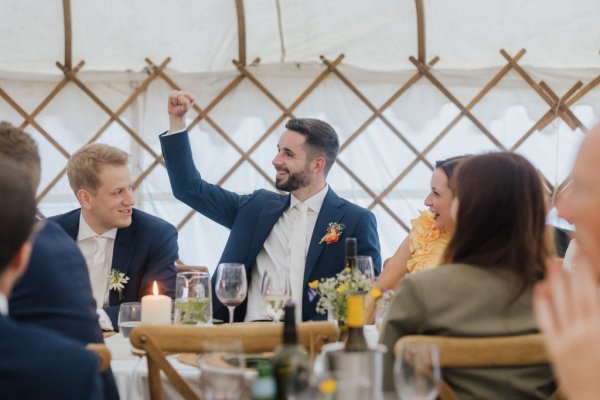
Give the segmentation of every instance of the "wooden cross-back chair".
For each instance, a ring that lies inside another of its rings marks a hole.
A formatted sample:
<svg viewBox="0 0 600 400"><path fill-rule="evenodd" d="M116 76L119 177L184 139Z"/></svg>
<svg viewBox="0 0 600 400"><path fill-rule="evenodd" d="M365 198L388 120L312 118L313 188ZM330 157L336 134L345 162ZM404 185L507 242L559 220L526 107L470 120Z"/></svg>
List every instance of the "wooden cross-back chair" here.
<svg viewBox="0 0 600 400"><path fill-rule="evenodd" d="M148 367L148 377L151 400L158 400L163 398L163 393L160 373L161 369L175 389L181 394L184 399L192 399L196 400L200 398L189 385L177 372L165 357L164 352L175 353L203 353L203 342L218 340L238 340L242 343L244 351L248 353L273 351L281 342L283 325L263 322L241 323L212 326L196 326L176 325L140 326L133 329L130 335L130 340L133 346L146 352ZM301 323L297 325L299 342L305 347L311 356L316 355L324 344L336 341L339 336L339 330L336 325L326 321Z"/></svg>
<svg viewBox="0 0 600 400"><path fill-rule="evenodd" d="M414 346L424 344L435 344L438 350L440 367L445 368L470 368L513 367L549 364L547 353L540 333L524 335L479 338L463 337L453 337L422 335L405 336L396 342L394 350L397 357L402 346ZM439 388L439 397L443 400L460 400L458 396L443 379ZM557 387L548 400L564 400L565 398Z"/></svg>

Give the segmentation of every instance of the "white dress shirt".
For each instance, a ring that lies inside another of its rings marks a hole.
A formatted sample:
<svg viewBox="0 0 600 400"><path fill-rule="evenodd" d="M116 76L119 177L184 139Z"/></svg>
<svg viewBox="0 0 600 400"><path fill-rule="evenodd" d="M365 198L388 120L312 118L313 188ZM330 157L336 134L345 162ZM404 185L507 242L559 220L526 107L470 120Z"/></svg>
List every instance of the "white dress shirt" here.
<svg viewBox="0 0 600 400"><path fill-rule="evenodd" d="M264 243L262 248L257 256L256 263L252 268L252 280L248 292L248 302L245 320L248 321L264 319L268 318L260 290L262 276L267 271L271 274L284 272L289 275L291 247L291 239L294 221L299 216L299 212L294 206L300 201L292 195L289 208L285 210L272 229ZM308 208L305 256L306 257L318 215L329 188L327 184L323 189L304 202Z"/></svg>
<svg viewBox="0 0 600 400"><path fill-rule="evenodd" d="M96 302L98 308L108 305L108 276L111 270L115 239L117 232L117 228L114 228L101 235L97 235L87 223L83 217L83 212L80 216L79 229L77 237L77 244L82 252L88 267L93 296Z"/></svg>

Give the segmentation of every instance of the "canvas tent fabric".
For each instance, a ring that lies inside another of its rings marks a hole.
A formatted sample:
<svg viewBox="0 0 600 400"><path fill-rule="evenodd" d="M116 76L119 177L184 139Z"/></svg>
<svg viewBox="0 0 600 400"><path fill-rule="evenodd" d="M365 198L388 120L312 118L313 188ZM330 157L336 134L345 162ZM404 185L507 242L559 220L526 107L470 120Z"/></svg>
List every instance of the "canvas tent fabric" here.
<svg viewBox="0 0 600 400"><path fill-rule="evenodd" d="M543 173L550 189L563 189L580 139L599 120L600 83L600 3L593 0L506 1L376 0L214 0L192 1L9 0L0 3L0 118L25 127L38 141L42 155L42 181L39 194L41 211L50 216L77 206L63 171L68 156L91 140L119 146L131 154L138 206L180 227L181 261L214 268L229 232L194 212L173 198L161 160L157 134L167 129L166 97L175 86L195 93L199 108L190 113L195 160L207 179L245 194L259 187L272 188L273 172L271 164L278 138L289 115L321 118L331 123L340 135L342 150L328 180L339 194L373 210L378 219L383 258L390 256L406 234L406 228L427 195L431 167L436 160L459 154L505 149L517 151L530 159Z"/></svg>

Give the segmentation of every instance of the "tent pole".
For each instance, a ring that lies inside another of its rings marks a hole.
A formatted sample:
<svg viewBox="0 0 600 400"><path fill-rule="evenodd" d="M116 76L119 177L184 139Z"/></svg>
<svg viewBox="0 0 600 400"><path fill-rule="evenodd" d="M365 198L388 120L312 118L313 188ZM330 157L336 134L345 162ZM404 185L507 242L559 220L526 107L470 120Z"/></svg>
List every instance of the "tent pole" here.
<svg viewBox="0 0 600 400"><path fill-rule="evenodd" d="M63 0L64 29L65 49L65 56L64 65L68 70L72 70L72 28L71 9L71 5L70 0Z"/></svg>
<svg viewBox="0 0 600 400"><path fill-rule="evenodd" d="M244 5L243 0L236 0L236 7L238 27L238 46L239 56L238 58L240 63L245 66L247 64L246 57L246 39L245 20Z"/></svg>
<svg viewBox="0 0 600 400"><path fill-rule="evenodd" d="M425 29L425 13L424 9L423 0L415 0L416 7L417 27L418 53L418 60L422 63L426 63L426 52Z"/></svg>

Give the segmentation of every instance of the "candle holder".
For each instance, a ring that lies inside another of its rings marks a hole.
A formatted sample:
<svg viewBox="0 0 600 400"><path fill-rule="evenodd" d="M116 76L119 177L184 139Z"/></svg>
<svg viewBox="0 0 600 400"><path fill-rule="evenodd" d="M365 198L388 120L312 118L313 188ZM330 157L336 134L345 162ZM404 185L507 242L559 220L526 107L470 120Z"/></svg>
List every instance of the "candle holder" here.
<svg viewBox="0 0 600 400"><path fill-rule="evenodd" d="M188 324L197 325L212 324L211 284L209 272L201 271L191 271L177 273L174 323L179 324Z"/></svg>

